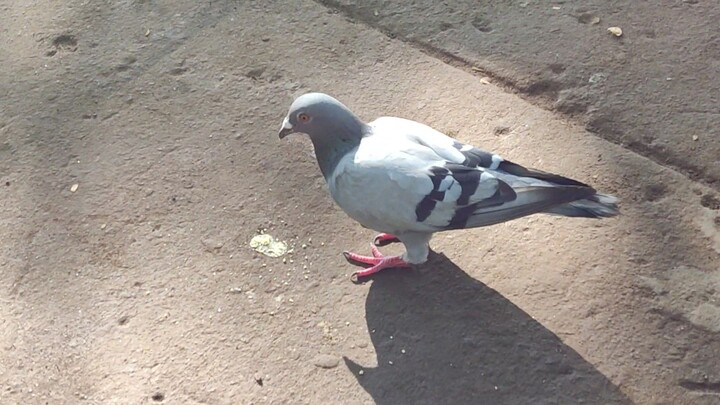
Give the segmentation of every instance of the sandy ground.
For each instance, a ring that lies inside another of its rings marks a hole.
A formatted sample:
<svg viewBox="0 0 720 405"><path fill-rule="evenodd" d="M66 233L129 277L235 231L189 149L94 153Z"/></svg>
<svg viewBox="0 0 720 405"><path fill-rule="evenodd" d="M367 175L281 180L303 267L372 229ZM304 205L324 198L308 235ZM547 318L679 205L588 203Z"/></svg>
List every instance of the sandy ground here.
<svg viewBox="0 0 720 405"><path fill-rule="evenodd" d="M713 190L618 145L588 134L582 126L531 104L521 98L312 1L200 2L183 1L57 2L0 2L0 188L0 404L439 404L720 404L720 201ZM331 204L307 141L299 137L278 141L276 132L292 98L311 89L333 93L366 119L387 114L415 119L522 163L582 179L622 198L624 216L602 222L537 216L488 228L437 235L431 262L417 270L386 272L361 285L352 284L341 250L366 251L372 236ZM252 251L248 241L261 230L287 241L295 250L283 258L269 258Z"/></svg>

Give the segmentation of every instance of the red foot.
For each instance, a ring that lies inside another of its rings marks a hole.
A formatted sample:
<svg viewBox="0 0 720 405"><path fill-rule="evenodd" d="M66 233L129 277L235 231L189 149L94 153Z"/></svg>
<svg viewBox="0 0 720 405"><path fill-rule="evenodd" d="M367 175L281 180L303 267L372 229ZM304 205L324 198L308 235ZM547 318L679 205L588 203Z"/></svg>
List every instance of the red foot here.
<svg viewBox="0 0 720 405"><path fill-rule="evenodd" d="M377 246L383 246L387 245L391 243L400 242L400 241L395 235L386 233L381 233L375 236L373 243Z"/></svg>
<svg viewBox="0 0 720 405"><path fill-rule="evenodd" d="M410 267L410 264L406 262L399 256L383 256L382 254L375 245L371 245L372 257L359 255L349 252L343 252L348 261L352 261L358 263L371 265L371 267L354 272L352 276L355 279L368 276L376 273L384 269L391 268L405 268Z"/></svg>

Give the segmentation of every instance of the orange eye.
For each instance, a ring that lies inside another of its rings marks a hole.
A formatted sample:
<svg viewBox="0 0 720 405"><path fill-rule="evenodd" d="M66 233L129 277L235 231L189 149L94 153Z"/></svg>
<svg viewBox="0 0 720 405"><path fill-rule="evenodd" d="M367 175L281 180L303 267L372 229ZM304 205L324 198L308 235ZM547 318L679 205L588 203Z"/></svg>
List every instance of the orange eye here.
<svg viewBox="0 0 720 405"><path fill-rule="evenodd" d="M306 123L310 121L310 117L308 114L304 113L299 113L297 117L299 122L302 123Z"/></svg>

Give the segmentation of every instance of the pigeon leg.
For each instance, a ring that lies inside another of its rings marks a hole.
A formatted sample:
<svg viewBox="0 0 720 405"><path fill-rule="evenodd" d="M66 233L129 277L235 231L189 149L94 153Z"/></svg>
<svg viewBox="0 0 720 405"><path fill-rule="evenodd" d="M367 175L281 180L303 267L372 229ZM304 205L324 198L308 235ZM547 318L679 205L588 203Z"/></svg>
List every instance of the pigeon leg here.
<svg viewBox="0 0 720 405"><path fill-rule="evenodd" d="M392 234L386 233L381 233L377 235L376 235L374 239L373 244L376 246L383 246L400 241L398 237Z"/></svg>
<svg viewBox="0 0 720 405"><path fill-rule="evenodd" d="M384 269L391 268L406 268L411 266L400 256L385 256L379 251L375 245L371 245L373 257L359 255L349 252L344 252L344 255L348 261L371 265L371 267L354 272L352 277L356 279L360 277L365 277L376 273Z"/></svg>

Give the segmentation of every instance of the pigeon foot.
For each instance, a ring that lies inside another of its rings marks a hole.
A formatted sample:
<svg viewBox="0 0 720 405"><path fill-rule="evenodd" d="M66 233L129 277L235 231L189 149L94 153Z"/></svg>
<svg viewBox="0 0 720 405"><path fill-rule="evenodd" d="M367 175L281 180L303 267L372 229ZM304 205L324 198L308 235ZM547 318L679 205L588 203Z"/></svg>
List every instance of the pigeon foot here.
<svg viewBox="0 0 720 405"><path fill-rule="evenodd" d="M361 277L365 277L371 275L388 268L405 268L410 267L410 263L403 260L401 256L384 256L375 245L371 245L372 257L368 256L363 256L353 253L347 251L343 253L346 259L352 262L371 265L371 267L354 272L352 278L356 280Z"/></svg>
<svg viewBox="0 0 720 405"><path fill-rule="evenodd" d="M383 246L400 241L398 237L392 234L386 233L379 233L379 234L375 236L373 243L375 246L379 246L379 247Z"/></svg>

